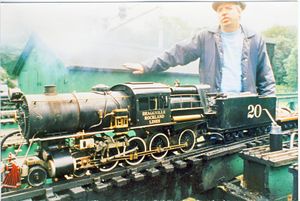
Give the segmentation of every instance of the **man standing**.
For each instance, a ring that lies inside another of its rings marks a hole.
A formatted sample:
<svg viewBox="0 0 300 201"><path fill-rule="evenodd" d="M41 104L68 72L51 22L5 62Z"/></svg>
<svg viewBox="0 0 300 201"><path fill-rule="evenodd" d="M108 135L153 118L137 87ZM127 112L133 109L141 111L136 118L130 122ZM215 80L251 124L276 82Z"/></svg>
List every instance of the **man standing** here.
<svg viewBox="0 0 300 201"><path fill-rule="evenodd" d="M240 24L241 13L245 9L246 4L242 2L214 2L211 7L217 12L219 20L219 26L215 27L199 32L190 39L181 42L177 44L171 49L166 51L160 56L152 60L139 64L124 64L124 67L131 69L134 74L139 74L151 72L163 71L178 65L185 65L199 58L200 58L199 67L200 84L207 84L211 86L211 92L231 92L235 93L244 92L258 93L260 95L275 95L275 82L273 73L266 49L266 45L261 36L249 30Z"/></svg>

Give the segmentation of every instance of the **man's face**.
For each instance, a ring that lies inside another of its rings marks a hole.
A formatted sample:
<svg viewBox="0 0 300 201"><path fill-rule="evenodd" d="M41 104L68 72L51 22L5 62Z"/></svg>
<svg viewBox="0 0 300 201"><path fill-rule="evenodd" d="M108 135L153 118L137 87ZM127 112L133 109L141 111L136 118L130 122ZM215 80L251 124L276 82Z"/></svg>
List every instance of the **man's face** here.
<svg viewBox="0 0 300 201"><path fill-rule="evenodd" d="M233 3L227 2L229 3L224 3L220 5L217 9L217 11L219 19L220 25L224 27L236 24L239 24L241 11L241 8L237 5Z"/></svg>

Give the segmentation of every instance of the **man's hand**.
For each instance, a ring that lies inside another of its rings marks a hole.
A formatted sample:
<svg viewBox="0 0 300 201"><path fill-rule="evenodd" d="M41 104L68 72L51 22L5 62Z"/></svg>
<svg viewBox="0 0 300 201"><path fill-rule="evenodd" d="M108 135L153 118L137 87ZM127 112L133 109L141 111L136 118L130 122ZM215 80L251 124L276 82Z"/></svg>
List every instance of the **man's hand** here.
<svg viewBox="0 0 300 201"><path fill-rule="evenodd" d="M124 66L122 67L124 67L132 71L133 74L142 74L144 73L144 69L142 65L138 63L126 63L122 65Z"/></svg>

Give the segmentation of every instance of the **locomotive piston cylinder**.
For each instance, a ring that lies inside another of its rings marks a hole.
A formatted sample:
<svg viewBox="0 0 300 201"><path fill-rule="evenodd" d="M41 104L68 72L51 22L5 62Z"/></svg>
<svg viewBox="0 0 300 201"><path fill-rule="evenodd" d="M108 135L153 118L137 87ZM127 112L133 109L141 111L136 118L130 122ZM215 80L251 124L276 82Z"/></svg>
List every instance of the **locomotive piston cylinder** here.
<svg viewBox="0 0 300 201"><path fill-rule="evenodd" d="M48 160L48 172L51 177L57 177L69 174L73 174L76 168L76 161L74 157L71 154L68 149L63 149L61 150L57 150L51 153L51 158L52 159Z"/></svg>

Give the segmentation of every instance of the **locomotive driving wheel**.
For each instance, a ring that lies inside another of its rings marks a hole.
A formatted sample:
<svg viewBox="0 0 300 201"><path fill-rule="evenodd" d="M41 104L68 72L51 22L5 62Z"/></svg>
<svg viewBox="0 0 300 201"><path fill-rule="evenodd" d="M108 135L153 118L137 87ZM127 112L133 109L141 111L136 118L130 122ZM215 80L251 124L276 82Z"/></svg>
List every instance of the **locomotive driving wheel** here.
<svg viewBox="0 0 300 201"><path fill-rule="evenodd" d="M196 137L195 132L190 129L188 129L184 130L184 131L180 133L178 140L178 144L184 144L187 146L180 148L180 151L184 152L188 152L192 150L194 148L196 141Z"/></svg>
<svg viewBox="0 0 300 201"><path fill-rule="evenodd" d="M106 142L108 146L101 152L101 155L100 160L107 159L108 159L108 161L104 163L100 163L99 168L100 171L103 172L108 172L115 168L117 165L119 161L117 160L110 160L109 158L119 154L120 153L118 148L116 147L111 147L110 149L109 145L111 145L115 143L115 142L112 137L107 137L107 138Z"/></svg>
<svg viewBox="0 0 300 201"><path fill-rule="evenodd" d="M132 137L134 138L130 138L128 141L129 146L126 146L125 151L128 151L136 148L138 149L134 152L130 153L132 157L133 158L127 159L125 159L126 163L130 165L136 165L142 162L145 157L145 155L139 156L134 155L140 152L145 152L146 150L146 144L144 140L142 138L138 137Z"/></svg>
<svg viewBox="0 0 300 201"><path fill-rule="evenodd" d="M157 150L158 148L158 152L153 153L152 152L151 157L157 160L164 158L167 155L168 151L163 151L160 149L166 148L170 146L170 142L168 138L165 134L161 133L156 133L158 134L155 134L150 137L149 146L149 150Z"/></svg>

